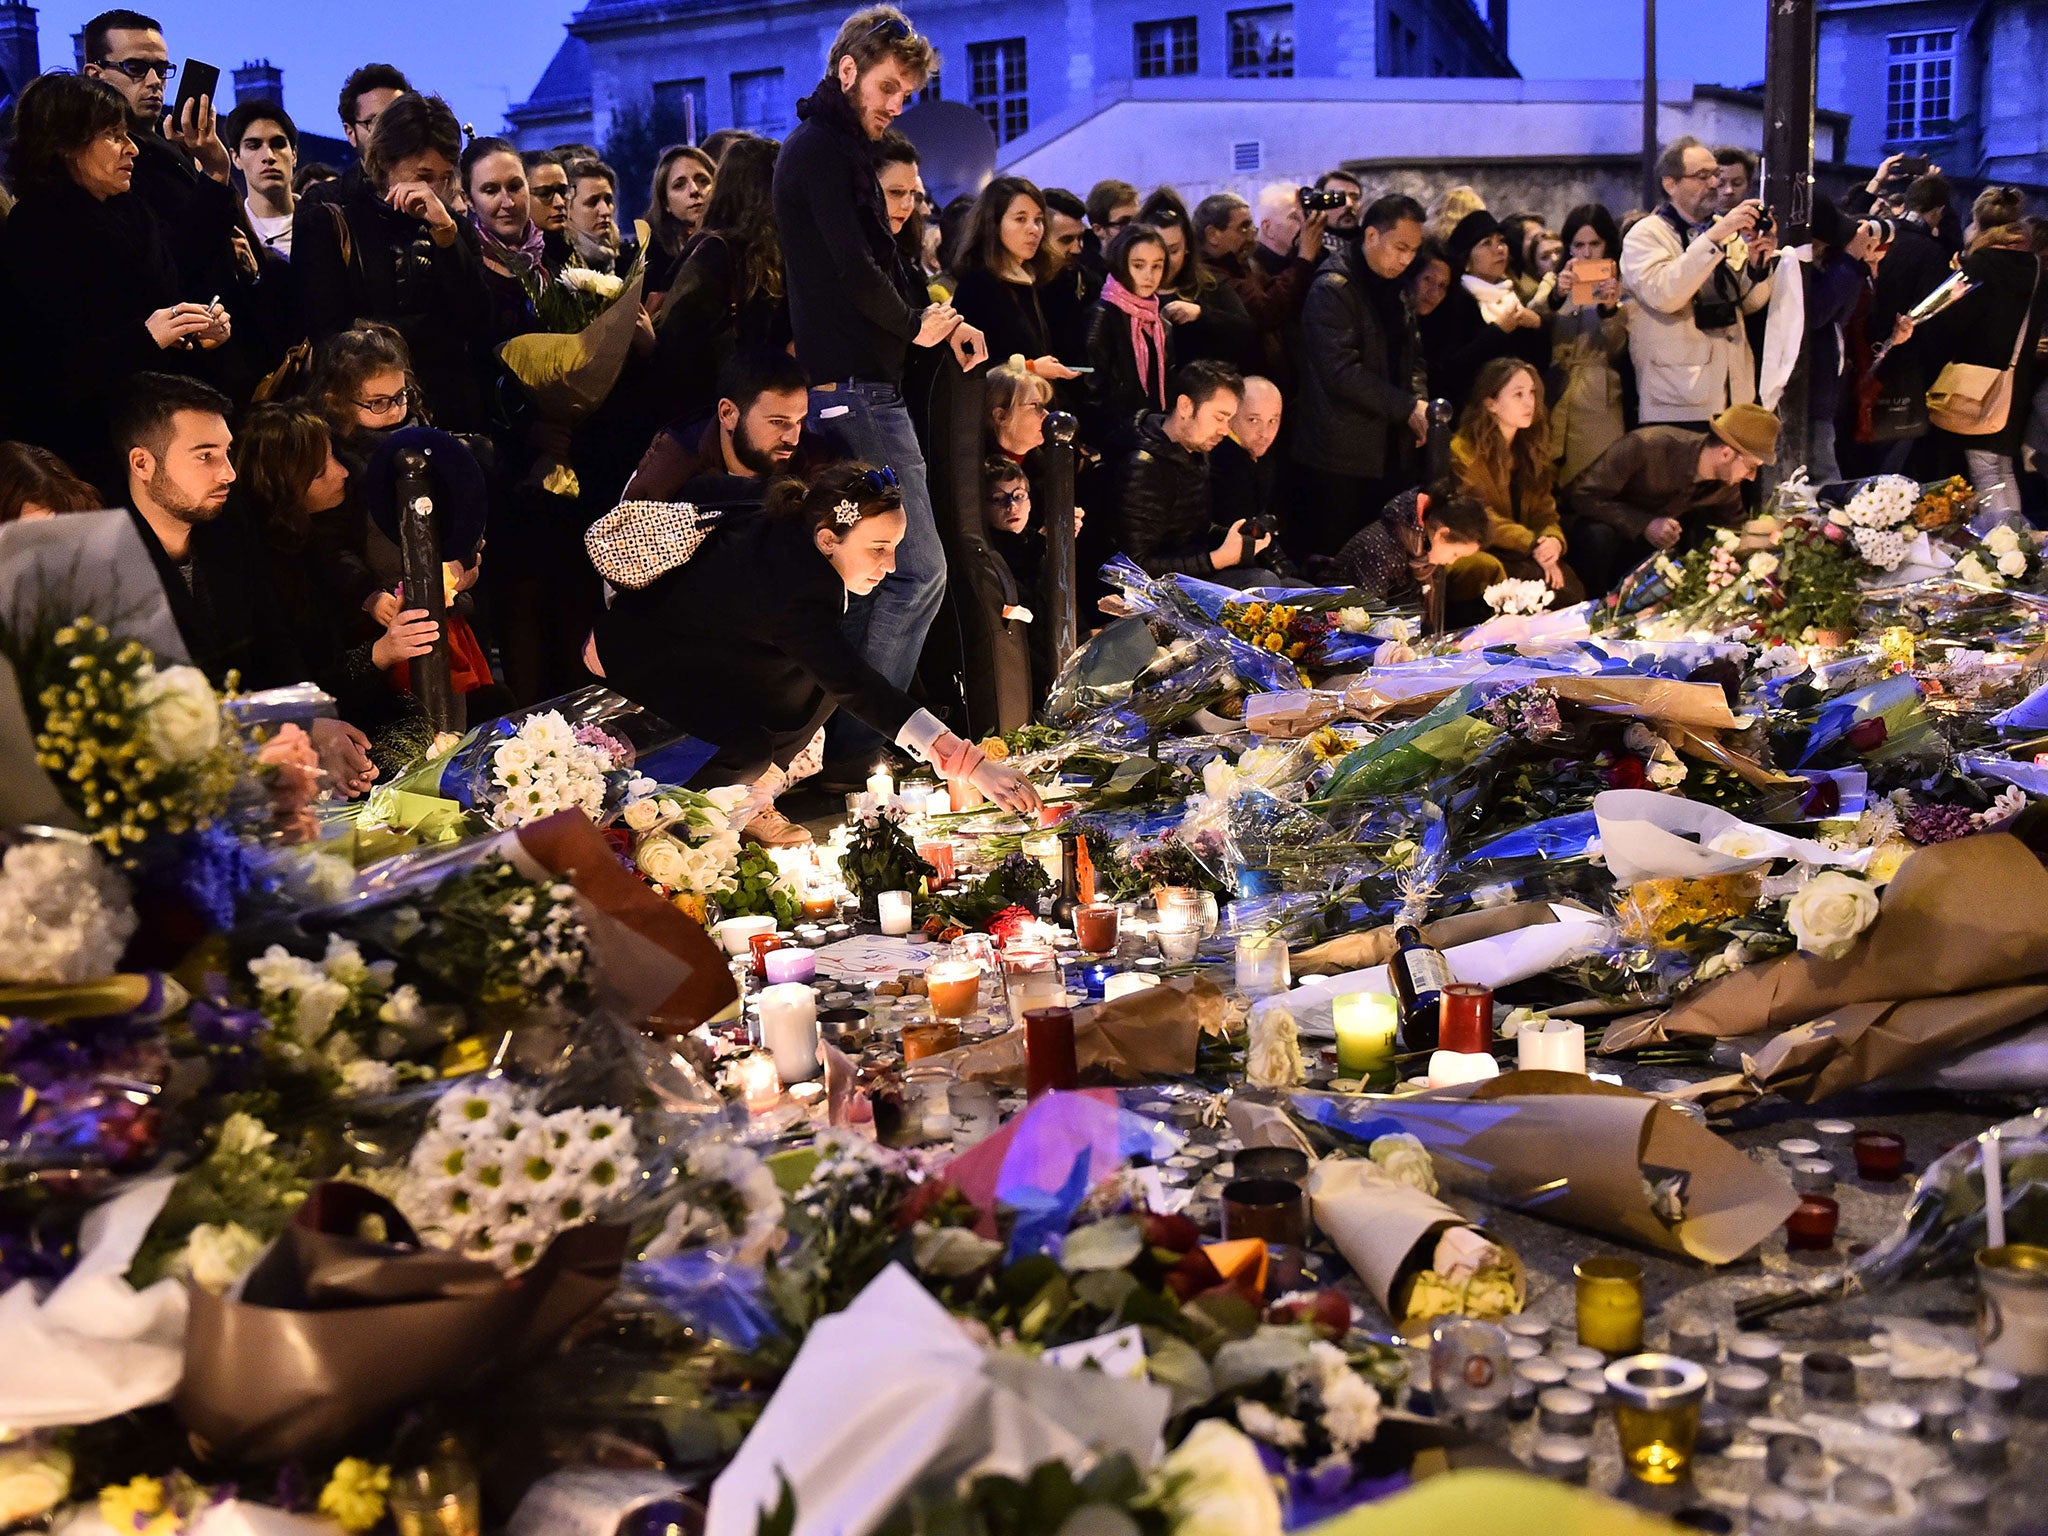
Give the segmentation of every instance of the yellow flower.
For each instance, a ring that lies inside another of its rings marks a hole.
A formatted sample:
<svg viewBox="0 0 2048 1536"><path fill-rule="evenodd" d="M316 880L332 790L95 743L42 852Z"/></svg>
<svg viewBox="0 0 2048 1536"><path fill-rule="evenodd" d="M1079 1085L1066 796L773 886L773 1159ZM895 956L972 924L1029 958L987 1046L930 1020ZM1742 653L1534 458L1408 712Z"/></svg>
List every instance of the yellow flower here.
<svg viewBox="0 0 2048 1536"><path fill-rule="evenodd" d="M318 1507L321 1513L331 1516L348 1532L368 1531L383 1518L391 1476L388 1466L372 1464L360 1458L349 1457L337 1464L329 1481L319 1496Z"/></svg>
<svg viewBox="0 0 2048 1536"><path fill-rule="evenodd" d="M160 1479L137 1477L124 1485L107 1485L98 1495L98 1510L102 1519L116 1530L123 1532L147 1530L156 1521L148 1519L162 1512L164 1489Z"/></svg>

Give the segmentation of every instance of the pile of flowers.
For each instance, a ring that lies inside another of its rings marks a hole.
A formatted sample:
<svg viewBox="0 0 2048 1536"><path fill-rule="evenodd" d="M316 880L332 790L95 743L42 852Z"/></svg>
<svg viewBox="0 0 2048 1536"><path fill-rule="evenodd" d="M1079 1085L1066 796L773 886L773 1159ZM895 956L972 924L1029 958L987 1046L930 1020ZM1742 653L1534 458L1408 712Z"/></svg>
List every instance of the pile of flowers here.
<svg viewBox="0 0 2048 1536"><path fill-rule="evenodd" d="M1333 615L1287 604L1254 602L1249 604L1224 603L1219 619L1226 630L1251 644L1299 662L1336 627Z"/></svg>
<svg viewBox="0 0 2048 1536"><path fill-rule="evenodd" d="M736 786L703 793L670 787L628 802L620 815L636 869L652 885L666 896L694 898L698 904L735 885L743 854L739 831L728 819L747 799L747 788Z"/></svg>
<svg viewBox="0 0 2048 1536"><path fill-rule="evenodd" d="M111 976L137 923L125 883L90 844L62 836L19 843L0 856L0 983L74 984Z"/></svg>
<svg viewBox="0 0 2048 1536"><path fill-rule="evenodd" d="M447 1093L438 1105L432 1125L415 1145L399 1178L391 1183L389 1196L427 1244L488 1261L511 1274L531 1267L558 1233L617 1212L631 1197L641 1168L631 1120L614 1108L596 1107L541 1113L524 1093L501 1081Z"/></svg>
<svg viewBox="0 0 2048 1536"><path fill-rule="evenodd" d="M490 753L493 790L489 797L489 817L497 827L515 827L570 809L579 809L594 820L602 820L614 773L630 770L634 754L627 744L592 724L573 729L558 711L546 710L530 716Z"/></svg>
<svg viewBox="0 0 2048 1536"><path fill-rule="evenodd" d="M1828 512L1828 522L1847 531L1859 555L1872 566L1885 571L1895 570L1904 560L1912 543L1904 529L1913 520L1921 499L1919 484L1905 476L1881 475L1865 483L1844 507Z"/></svg>
<svg viewBox="0 0 2048 1536"><path fill-rule="evenodd" d="M2011 581L2022 581L2040 569L2039 556L2031 541L2010 525L2000 524L1985 534L1978 547L1966 551L1957 563L1956 574L1959 579L1981 586L2000 587Z"/></svg>
<svg viewBox="0 0 2048 1536"><path fill-rule="evenodd" d="M1542 580L1509 578L1487 586L1481 594L1488 608L1497 615L1533 615L1550 608L1556 593Z"/></svg>

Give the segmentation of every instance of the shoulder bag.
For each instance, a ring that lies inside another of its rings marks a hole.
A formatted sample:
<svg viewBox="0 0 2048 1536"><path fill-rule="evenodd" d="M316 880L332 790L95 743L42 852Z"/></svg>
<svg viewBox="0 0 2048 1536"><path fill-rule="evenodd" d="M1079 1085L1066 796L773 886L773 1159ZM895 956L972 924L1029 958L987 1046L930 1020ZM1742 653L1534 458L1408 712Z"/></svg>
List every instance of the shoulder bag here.
<svg viewBox="0 0 2048 1536"><path fill-rule="evenodd" d="M2041 283L2038 264L2028 303L2019 322L2012 357L2003 369L1955 362L1947 363L1926 396L1930 424L1956 435L1977 436L1997 434L2005 429L2011 409L2015 373L2018 359L2031 338L2034 303Z"/></svg>

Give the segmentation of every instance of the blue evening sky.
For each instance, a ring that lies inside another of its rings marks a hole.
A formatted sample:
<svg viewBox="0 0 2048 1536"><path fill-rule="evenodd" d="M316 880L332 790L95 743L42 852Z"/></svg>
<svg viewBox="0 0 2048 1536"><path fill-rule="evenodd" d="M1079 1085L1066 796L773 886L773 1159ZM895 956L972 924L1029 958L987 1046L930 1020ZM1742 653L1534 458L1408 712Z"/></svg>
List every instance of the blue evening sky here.
<svg viewBox="0 0 2048 1536"><path fill-rule="evenodd" d="M563 37L562 26L581 0L157 0L137 7L161 17L173 58L195 57L220 66L225 80L235 65L264 55L285 71L285 105L305 128L337 135L334 104L340 81L354 65L373 58L398 63L422 87L438 91L481 133L498 129L506 106L524 99ZM1510 0L1511 54L1525 76L1553 78L1636 78L1641 54L1640 0ZM1665 0L1660 9L1659 68L1668 77L1742 85L1762 78L1765 0ZM73 33L104 5L86 0L40 0L41 49L44 67L69 67Z"/></svg>

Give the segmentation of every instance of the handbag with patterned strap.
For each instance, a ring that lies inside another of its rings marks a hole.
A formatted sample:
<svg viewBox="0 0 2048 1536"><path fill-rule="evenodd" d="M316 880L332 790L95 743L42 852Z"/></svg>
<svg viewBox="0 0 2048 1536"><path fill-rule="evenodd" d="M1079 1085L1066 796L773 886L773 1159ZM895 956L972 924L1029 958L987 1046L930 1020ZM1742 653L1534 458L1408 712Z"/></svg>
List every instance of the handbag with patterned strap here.
<svg viewBox="0 0 2048 1536"><path fill-rule="evenodd" d="M583 539L596 571L613 587L638 590L691 559L720 520L722 512L685 502L635 500L623 502L591 524Z"/></svg>
<svg viewBox="0 0 2048 1536"><path fill-rule="evenodd" d="M2003 432L2010 414L2017 363L2030 338L2034 299L2038 294L2041 276L2037 265L2034 285L2020 322L2011 360L2003 369L1955 362L1946 364L1927 395L1928 418L1933 425L1958 436L1984 436Z"/></svg>

